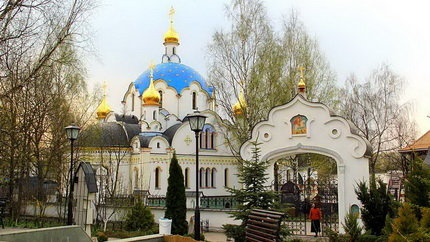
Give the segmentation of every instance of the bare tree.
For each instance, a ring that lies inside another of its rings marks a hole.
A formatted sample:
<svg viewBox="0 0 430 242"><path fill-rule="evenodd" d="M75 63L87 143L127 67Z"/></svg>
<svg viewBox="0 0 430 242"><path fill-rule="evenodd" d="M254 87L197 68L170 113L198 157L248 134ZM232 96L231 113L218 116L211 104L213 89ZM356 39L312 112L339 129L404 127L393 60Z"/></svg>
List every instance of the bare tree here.
<svg viewBox="0 0 430 242"><path fill-rule="evenodd" d="M369 164L371 173L374 174L376 166L381 154L384 154L396 151L413 140L416 134L414 121L411 116L412 110L410 103L401 104L401 100L404 84L404 80L390 69L388 65L383 64L374 70L368 78L361 84L353 74L347 79L345 88L342 92L343 100L342 98L341 108L344 116L350 120L357 126L359 133L369 140L373 148L373 153Z"/></svg>
<svg viewBox="0 0 430 242"><path fill-rule="evenodd" d="M328 63L320 52L316 40L308 35L302 23L298 19L294 11L289 18L284 20L284 26L282 32L276 34L271 25L264 6L261 1L255 0L248 1L236 0L226 7L226 16L232 21L229 30L220 30L215 32L211 43L208 48L209 72L210 82L215 88L219 110L230 122L229 131L232 135L227 139L233 152L237 154L238 150L237 145L247 140L253 125L265 118L269 110L274 106L286 103L294 96L299 76L298 67L304 67L309 99L329 102L329 104L336 104L336 91L334 74L330 69ZM239 98L241 92L246 105L243 109L244 113L240 117L236 116L232 110L232 106Z"/></svg>
<svg viewBox="0 0 430 242"><path fill-rule="evenodd" d="M82 116L86 115L83 108L75 108L76 101L88 97L84 77L85 72L78 55L83 40L81 24L85 22L88 12L92 7L92 3L87 0L50 1L42 0L9 0L0 2L0 99L1 107L0 124L1 163L5 166L1 171L2 175L8 178L8 194L12 216L19 216L22 201L24 197L23 186L30 176L36 176L38 180L38 187L35 192L34 198L39 205L47 201L43 189L43 182L47 179L53 179L61 184L62 180L55 176L61 171L67 143L63 130L65 125L73 121L83 123Z"/></svg>

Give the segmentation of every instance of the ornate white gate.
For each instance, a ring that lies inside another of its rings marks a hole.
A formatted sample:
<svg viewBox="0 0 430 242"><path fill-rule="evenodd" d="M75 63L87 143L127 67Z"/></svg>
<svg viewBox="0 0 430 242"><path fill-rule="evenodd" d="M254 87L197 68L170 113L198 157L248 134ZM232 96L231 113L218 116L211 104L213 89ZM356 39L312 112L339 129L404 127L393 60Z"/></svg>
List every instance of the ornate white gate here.
<svg viewBox="0 0 430 242"><path fill-rule="evenodd" d="M358 134L354 125L349 121L341 117L334 114L328 107L321 103L311 102L305 99L302 95L298 94L289 103L275 107L268 113L268 119L257 124L252 131L252 137L242 145L240 152L242 158L250 161L252 154L253 142L257 141L260 145L261 151L260 155L261 159L269 161L270 165L268 172L271 182L274 178L274 162L279 158L291 155L306 153L314 153L324 155L332 158L337 162L338 185L338 197L339 229L342 231L340 224L351 207L353 205L361 206L354 191L356 184L360 181L368 181L369 176L368 159L371 154L371 147L369 142Z"/></svg>

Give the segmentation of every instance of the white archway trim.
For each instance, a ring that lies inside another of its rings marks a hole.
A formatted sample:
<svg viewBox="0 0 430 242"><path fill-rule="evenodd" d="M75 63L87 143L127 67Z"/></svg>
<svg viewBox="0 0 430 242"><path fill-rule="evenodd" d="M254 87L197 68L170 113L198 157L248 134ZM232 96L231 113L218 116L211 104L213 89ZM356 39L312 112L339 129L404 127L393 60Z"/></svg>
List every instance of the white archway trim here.
<svg viewBox="0 0 430 242"><path fill-rule="evenodd" d="M347 120L339 116L334 115L330 109L323 104L314 102L309 102L298 93L289 103L275 107L268 113L268 119L256 124L251 133L251 138L243 144L240 149L240 154L243 159L248 160L252 159L253 142L259 143L261 161L262 160L270 161L268 171L269 180L266 185L270 185L274 177L274 161L285 156L303 153L315 153L327 156L332 158L336 161L338 174L338 183L339 227L342 231L341 221L342 222L351 205L355 204L360 205L354 190L358 181L368 181L369 176L368 161L368 157L371 152L370 143L362 137L358 135L355 126Z"/></svg>

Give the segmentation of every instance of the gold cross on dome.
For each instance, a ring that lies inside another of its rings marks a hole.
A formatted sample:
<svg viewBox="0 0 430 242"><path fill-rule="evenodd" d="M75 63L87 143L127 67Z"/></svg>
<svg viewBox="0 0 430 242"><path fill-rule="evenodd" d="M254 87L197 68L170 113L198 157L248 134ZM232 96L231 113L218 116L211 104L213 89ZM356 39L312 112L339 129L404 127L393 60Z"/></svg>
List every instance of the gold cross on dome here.
<svg viewBox="0 0 430 242"><path fill-rule="evenodd" d="M172 5L169 11L169 14L168 14L170 18L170 22L173 23L173 17L175 13L175 11L173 7Z"/></svg>
<svg viewBox="0 0 430 242"><path fill-rule="evenodd" d="M150 76L152 79L153 75L153 70L155 69L156 65L155 65L153 60L152 59L149 66L150 70Z"/></svg>
<svg viewBox="0 0 430 242"><path fill-rule="evenodd" d="M103 93L104 97L106 95L107 85L105 80L102 85Z"/></svg>
<svg viewBox="0 0 430 242"><path fill-rule="evenodd" d="M300 78L303 79L304 79L304 74L305 68L302 66L297 69L300 71Z"/></svg>
<svg viewBox="0 0 430 242"><path fill-rule="evenodd" d="M187 146L192 142L191 138L187 135L184 141L187 145Z"/></svg>

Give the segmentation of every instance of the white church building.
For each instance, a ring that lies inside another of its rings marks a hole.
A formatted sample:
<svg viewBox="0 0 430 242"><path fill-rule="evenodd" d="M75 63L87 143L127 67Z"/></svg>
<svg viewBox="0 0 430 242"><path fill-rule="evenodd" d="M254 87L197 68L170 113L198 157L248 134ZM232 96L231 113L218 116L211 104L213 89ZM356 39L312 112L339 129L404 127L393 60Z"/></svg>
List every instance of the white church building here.
<svg viewBox="0 0 430 242"><path fill-rule="evenodd" d="M98 178L108 175L106 161L120 169L112 174L118 178L117 194L145 193L153 197L162 197L166 195L170 160L175 152L182 168L185 180L185 186L188 193L187 207L191 210L194 206L195 177L196 171L195 157L196 140L185 117L197 110L207 117L203 132L200 133L199 150L199 187L204 197L224 198L230 195L226 188L231 187L240 187L237 175L238 158L232 154L226 140L226 121L221 118L217 111L217 98L214 89L209 86L201 75L190 67L182 63L179 53L179 36L173 27L171 19L169 30L164 34L164 43L165 48L161 63L153 65L130 84L123 97L121 114L113 112L107 103L105 95L97 110L101 141L98 146L80 148L80 159L91 163ZM250 140L241 145L240 154L243 159L251 159L251 142L257 139L261 144L261 157L270 163L268 173L270 186L276 176L274 172L274 163L280 158L302 153L313 153L327 156L336 161L338 186L336 193L338 201L338 219L336 223L340 224L349 209L362 207L354 192L354 187L357 181L368 181L368 158L371 153L371 148L368 141L359 136L353 124L343 118L335 115L325 104L307 101L305 84L302 78L298 84L298 93L290 102L274 108L269 112L267 120L261 122L254 127ZM228 222L229 214L207 214L203 211L202 218L211 217L218 228ZM241 115L246 105L240 97L238 103L232 107L235 115ZM215 207L220 209L232 207L232 202L224 201L219 208L215 201ZM201 203L211 203L207 199ZM204 210L206 204L200 204Z"/></svg>
<svg viewBox="0 0 430 242"><path fill-rule="evenodd" d="M213 88L208 86L202 76L190 67L182 63L178 54L179 38L171 23L169 29L164 36L165 52L162 56L162 62L152 66L131 83L125 93L122 101L123 109L121 114L116 113L111 110L104 96L97 110L97 115L99 122L102 141L100 146L104 147L105 161L110 146L112 151L121 148L122 155L117 159L121 159L118 175L120 187L116 192L124 194L131 194L135 191L145 191L154 196L165 196L167 189L167 181L170 161L174 151L183 170L187 192L195 190L195 134L190 129L188 122L183 120L187 115L197 110L207 117L205 125L199 140L200 191L206 196L227 195L226 187L238 187L238 181L235 175L237 158L233 156L225 142L226 131L222 119L217 113L216 99ZM99 146L82 148L82 160L91 162L96 170L98 176L106 174L103 170Z"/></svg>

